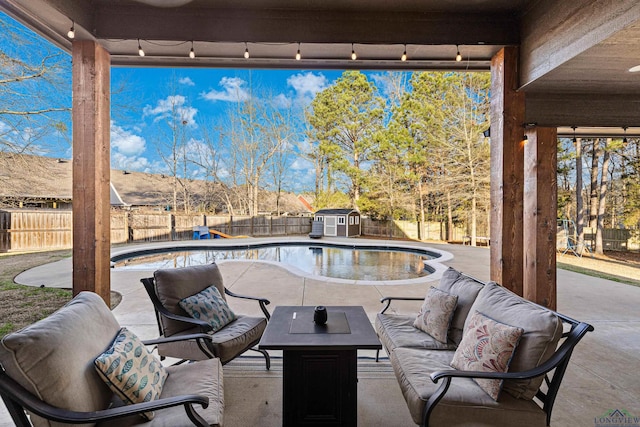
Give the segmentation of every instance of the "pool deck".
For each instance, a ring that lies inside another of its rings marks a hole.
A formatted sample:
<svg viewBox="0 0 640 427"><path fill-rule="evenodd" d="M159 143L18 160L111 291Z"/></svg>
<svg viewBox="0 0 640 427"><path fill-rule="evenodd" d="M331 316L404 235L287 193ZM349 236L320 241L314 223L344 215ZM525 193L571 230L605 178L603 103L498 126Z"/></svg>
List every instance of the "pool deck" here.
<svg viewBox="0 0 640 427"><path fill-rule="evenodd" d="M640 416L640 385L638 370L640 366L640 288L558 269L558 312L589 323L595 327L595 332L589 333L577 347L571 360L553 412L552 425L565 427L594 426L594 419L613 409L626 409L631 415ZM428 287L438 282L440 272L411 283L382 282L374 284L340 283L334 279L313 277L277 264L258 261L221 261L219 265L227 287L237 293L265 297L271 301L270 309L277 305L362 305L372 322L381 307L380 298L387 295L424 296ZM157 338L157 328L153 308L140 282L141 278L151 276L154 271L114 269L111 275L112 289L122 294L122 303L113 311L120 323L144 338ZM485 281L489 279L489 249L466 246L428 243L362 239L325 238L320 241L364 245L407 245L430 248L448 253L443 261L443 268L450 266ZM19 275L15 282L36 286L69 287L71 283L71 259L66 259L32 269ZM163 248L178 249L186 245L200 246L237 244L242 245L258 242L279 241L284 239L216 239L197 241L171 242L117 247L112 250L112 256L131 250ZM249 301L231 300L232 308L238 312L249 314L261 314L256 303ZM413 313L419 308L414 302L395 306L398 311ZM12 425L4 407L0 402L0 427ZM283 240L314 243L319 241L297 236Z"/></svg>

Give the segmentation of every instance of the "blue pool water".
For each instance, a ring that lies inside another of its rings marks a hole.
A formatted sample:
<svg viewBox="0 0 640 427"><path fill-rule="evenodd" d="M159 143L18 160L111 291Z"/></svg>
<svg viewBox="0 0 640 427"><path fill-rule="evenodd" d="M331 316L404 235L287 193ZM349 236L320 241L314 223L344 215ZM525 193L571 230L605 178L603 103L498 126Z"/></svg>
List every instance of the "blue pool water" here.
<svg viewBox="0 0 640 427"><path fill-rule="evenodd" d="M424 264L424 260L435 258L439 255L428 251L420 251L397 248L397 249L319 245L280 245L266 247L238 248L194 249L148 254L115 261L114 269L141 269L150 270L207 264L215 261L230 260L259 260L285 263L312 275L344 279L373 281L404 280L426 276L432 271Z"/></svg>

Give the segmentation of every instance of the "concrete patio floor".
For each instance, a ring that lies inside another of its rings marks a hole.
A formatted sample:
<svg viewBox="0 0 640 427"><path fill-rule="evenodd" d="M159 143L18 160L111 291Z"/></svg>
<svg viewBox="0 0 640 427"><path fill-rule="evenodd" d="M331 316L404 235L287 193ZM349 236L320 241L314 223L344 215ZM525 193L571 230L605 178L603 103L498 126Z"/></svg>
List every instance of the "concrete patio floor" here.
<svg viewBox="0 0 640 427"><path fill-rule="evenodd" d="M623 409L636 416L640 416L640 384L638 372L640 365L640 288L558 269L558 312L592 324L596 332L589 333L576 348L555 404L552 420L552 426L573 427L595 426L595 419L612 409ZM423 296L437 278L426 278L418 283L373 285L337 283L332 279L302 276L276 264L256 261L221 261L220 268L227 287L237 293L265 297L271 301L270 309L277 305L362 305L372 321L381 307L380 297L390 295ZM120 323L144 338L157 337L157 328L153 308L140 282L141 278L151 276L153 271L113 269L111 277L112 289L122 294L122 303L113 311ZM395 244L399 243L432 248L450 253L454 256L443 263L482 280L489 280L489 249L476 247L427 243L358 239L356 243ZM71 281L71 261L67 259L26 271L15 279L19 283L40 286L70 287ZM255 302L232 299L230 303L235 311L248 314L261 314ZM195 242L164 242L151 245L134 245L112 249L112 254L130 250L162 246L171 248ZM231 242L247 243L266 239L216 239L196 244L227 245ZM13 425L4 407L0 403L0 427ZM419 303L396 306L401 312L413 313L419 309ZM308 240L298 237L285 240Z"/></svg>

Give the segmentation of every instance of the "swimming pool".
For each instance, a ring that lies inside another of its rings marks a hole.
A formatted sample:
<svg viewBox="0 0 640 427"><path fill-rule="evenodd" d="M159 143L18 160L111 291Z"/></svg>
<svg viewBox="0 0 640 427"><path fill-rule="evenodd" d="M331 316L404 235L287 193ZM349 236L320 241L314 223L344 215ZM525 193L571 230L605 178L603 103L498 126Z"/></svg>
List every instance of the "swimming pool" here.
<svg viewBox="0 0 640 427"><path fill-rule="evenodd" d="M281 263L302 271L308 275L360 281L386 281L414 279L427 276L435 270L424 262L440 257L440 253L427 250L414 248L341 245L322 243L270 243L227 247L185 247L173 249L166 248L135 254L125 254L113 258L114 268L119 269L153 270L164 268L172 268L231 260L256 260Z"/></svg>

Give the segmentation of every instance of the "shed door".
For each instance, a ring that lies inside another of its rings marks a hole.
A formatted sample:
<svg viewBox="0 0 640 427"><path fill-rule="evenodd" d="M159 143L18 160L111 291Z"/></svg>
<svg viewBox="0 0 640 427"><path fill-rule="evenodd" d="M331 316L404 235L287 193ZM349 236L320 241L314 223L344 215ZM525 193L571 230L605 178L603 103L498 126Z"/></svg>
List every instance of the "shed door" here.
<svg viewBox="0 0 640 427"><path fill-rule="evenodd" d="M324 226L324 234L327 236L337 236L337 218L334 216L327 216L325 217Z"/></svg>

